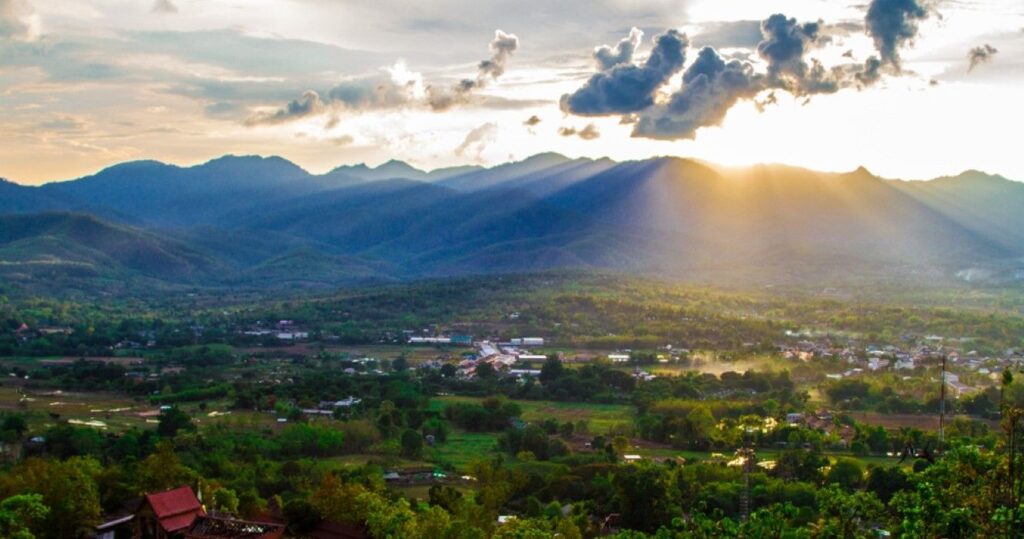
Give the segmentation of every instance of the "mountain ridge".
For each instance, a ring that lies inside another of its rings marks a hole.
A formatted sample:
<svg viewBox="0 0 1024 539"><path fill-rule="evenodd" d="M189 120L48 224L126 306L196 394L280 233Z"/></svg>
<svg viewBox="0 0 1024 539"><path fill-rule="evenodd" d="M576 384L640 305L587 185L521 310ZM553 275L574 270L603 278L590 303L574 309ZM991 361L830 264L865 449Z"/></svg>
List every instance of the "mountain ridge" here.
<svg viewBox="0 0 1024 539"><path fill-rule="evenodd" d="M165 256L172 271L121 261L104 274L141 276L174 284L297 286L329 286L376 279L389 280L460 274L586 268L657 274L671 278L766 284L851 279L929 279L942 283L957 282L958 274L985 275L994 283L1018 282L1024 274L1024 184L974 170L929 181L886 180L861 167L845 173L823 173L779 164L728 168L692 159L669 157L619 162L546 153L488 168L468 167L423 171L396 160L375 167L347 166L317 176L280 157L228 155L186 168L150 160L122 163L81 179L32 187L0 182L0 217L86 214L128 236L123 245L143 246L158 259ZM117 259L114 244L78 245L74 234L52 236L40 231L33 240L0 242L0 264L63 259L97 267Z"/></svg>

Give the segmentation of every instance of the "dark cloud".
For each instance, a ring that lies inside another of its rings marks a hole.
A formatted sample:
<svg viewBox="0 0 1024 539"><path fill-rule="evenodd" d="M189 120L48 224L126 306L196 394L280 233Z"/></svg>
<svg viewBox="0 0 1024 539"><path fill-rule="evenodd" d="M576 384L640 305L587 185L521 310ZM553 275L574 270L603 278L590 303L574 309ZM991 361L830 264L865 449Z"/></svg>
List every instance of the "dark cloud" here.
<svg viewBox="0 0 1024 539"><path fill-rule="evenodd" d="M639 28L633 27L627 37L622 39L614 48L607 45L603 45L595 49L593 55L599 69L603 71L610 69L617 65L624 64L631 64L635 53L639 47L643 37L643 32Z"/></svg>
<svg viewBox="0 0 1024 539"><path fill-rule="evenodd" d="M653 105L655 92L682 68L685 58L685 50L688 44L687 37L673 29L655 37L655 45L646 61L642 65L628 64L619 64L592 76L583 87L571 94L562 95L561 107L564 111L579 115L600 115L632 113L645 109Z"/></svg>
<svg viewBox="0 0 1024 539"><path fill-rule="evenodd" d="M705 47L698 54L697 58L685 72L681 89L673 94L667 103L656 105L642 112L633 130L633 136L660 139L694 138L697 128L719 124L729 109L742 98L752 98L765 87L766 79L764 75L755 73L751 64L735 60L726 62L713 48Z"/></svg>
<svg viewBox="0 0 1024 539"><path fill-rule="evenodd" d="M260 113L250 117L245 123L249 126L269 124L278 124L318 114L324 111L326 107L324 103L317 92L310 90L305 92L300 100L294 100L287 104L285 107L274 112L266 113Z"/></svg>
<svg viewBox="0 0 1024 539"><path fill-rule="evenodd" d="M152 9L154 13L170 14L174 14L178 13L178 9L174 3L170 0L155 0Z"/></svg>
<svg viewBox="0 0 1024 539"><path fill-rule="evenodd" d="M473 91L485 87L490 81L495 80L503 75L509 58L519 47L519 41L517 36L497 29L494 37L489 46L492 54L490 58L482 61L478 65L478 73L476 79L464 79L449 88L428 87L428 104L436 111L446 110L457 104L465 103Z"/></svg>
<svg viewBox="0 0 1024 539"><path fill-rule="evenodd" d="M990 61L995 54L998 53L998 49L988 44L983 44L983 45L971 48L968 53L969 65L968 72L970 72L979 65Z"/></svg>
<svg viewBox="0 0 1024 539"><path fill-rule="evenodd" d="M877 82L888 64L888 71L899 73L897 49L916 35L916 21L928 15L914 0L873 0L868 9L866 27L876 42L882 58L873 55L862 63L852 62L828 67L809 55L813 50L832 41L834 37L860 28L857 24L826 25L821 21L801 22L781 14L772 15L759 24L760 39L754 50L766 68L758 71L748 56L722 55L713 47L703 47L692 64L684 71L681 86L665 100L654 99L657 91L681 66L687 44L686 38L671 31L661 36L672 46L659 42L647 63L640 67L631 63L614 65L593 76L577 92L561 97L563 111L583 116L620 115L622 124L633 124L633 136L661 139L693 138L699 128L720 124L730 109L740 100L754 100L759 111L776 102L775 90L783 90L808 102L812 95L833 93L843 88L868 86ZM770 91L767 98L757 99L759 93ZM671 50L671 55L657 53Z"/></svg>
<svg viewBox="0 0 1024 539"><path fill-rule="evenodd" d="M535 126L541 123L541 119L536 115L533 115L523 122L523 124L530 127Z"/></svg>
<svg viewBox="0 0 1024 539"><path fill-rule="evenodd" d="M834 91L839 87L837 82L828 80L827 75L820 64L813 63L809 66L804 57L807 51L825 40L821 35L821 22L798 23L795 18L789 18L781 14L774 14L762 22L761 27L763 38L756 49L760 57L768 63L767 73L772 86L784 88L798 94Z"/></svg>
<svg viewBox="0 0 1024 539"><path fill-rule="evenodd" d="M865 28L867 33L873 40L882 64L890 65L897 69L900 67L899 49L905 44L912 41L916 36L918 29L918 22L928 17L928 9L917 0L872 0L868 6L865 21Z"/></svg>
<svg viewBox="0 0 1024 539"><path fill-rule="evenodd" d="M592 140L600 137L600 133L596 126L591 122L581 129L577 129L573 127L559 127L558 134L565 137L577 136L584 140Z"/></svg>

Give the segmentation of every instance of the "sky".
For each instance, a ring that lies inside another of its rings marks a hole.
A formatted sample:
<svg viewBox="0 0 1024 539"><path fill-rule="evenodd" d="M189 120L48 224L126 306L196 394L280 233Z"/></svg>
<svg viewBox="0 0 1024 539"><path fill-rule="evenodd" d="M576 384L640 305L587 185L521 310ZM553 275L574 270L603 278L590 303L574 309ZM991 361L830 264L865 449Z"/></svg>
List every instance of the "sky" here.
<svg viewBox="0 0 1024 539"><path fill-rule="evenodd" d="M1024 181L1018 131L1024 120L1019 90L1024 84L1024 1L1003 0L560 0L0 0L0 177L28 185L79 177L120 162L147 158L189 166L226 154L280 155L317 174L344 164L402 159L424 170L466 164L492 165L552 150L570 156L627 160L672 155L732 166L776 162L826 171L850 171L861 165L886 178L925 179L977 169Z"/></svg>

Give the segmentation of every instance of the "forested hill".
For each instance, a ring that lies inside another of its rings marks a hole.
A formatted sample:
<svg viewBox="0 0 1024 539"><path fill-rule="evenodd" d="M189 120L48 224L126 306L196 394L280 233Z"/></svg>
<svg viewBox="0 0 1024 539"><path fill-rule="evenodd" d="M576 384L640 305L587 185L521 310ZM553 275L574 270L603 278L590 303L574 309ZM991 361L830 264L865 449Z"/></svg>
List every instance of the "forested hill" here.
<svg viewBox="0 0 1024 539"><path fill-rule="evenodd" d="M279 157L225 156L197 166L181 167L150 161L123 163L84 178L32 187L0 181L0 211L5 227L20 227L22 234L0 234L0 272L13 280L32 284L45 263L48 283L97 278L154 279L162 283L213 286L312 286L425 277L567 268L607 269L693 281L732 284L824 284L845 282L1016 283L1024 276L1024 184L971 170L955 177L913 182L881 179L862 169L842 175L781 166L722 169L692 160L665 158L620 163L543 154L491 168L463 167L426 172L394 160L373 169L364 165L342 167L317 176ZM119 242L90 240L100 227L132 239ZM159 253L143 261L126 260L117 251L128 245L137 253ZM24 225L64 221L63 226ZM81 225L85 233L68 234Z"/></svg>

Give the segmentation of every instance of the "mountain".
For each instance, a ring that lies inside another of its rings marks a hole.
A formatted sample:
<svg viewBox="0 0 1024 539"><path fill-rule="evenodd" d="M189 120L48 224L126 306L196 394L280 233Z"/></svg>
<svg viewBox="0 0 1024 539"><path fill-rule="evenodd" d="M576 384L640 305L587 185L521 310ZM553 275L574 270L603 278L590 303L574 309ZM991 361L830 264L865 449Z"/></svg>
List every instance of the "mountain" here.
<svg viewBox="0 0 1024 539"><path fill-rule="evenodd" d="M127 226L108 223L88 215L64 213L40 213L24 215L0 215L0 274L13 281L70 283L83 279L96 279L112 281L141 277L176 283L192 283L207 282L225 268L218 260L183 243L149 232Z"/></svg>
<svg viewBox="0 0 1024 539"><path fill-rule="evenodd" d="M616 163L608 159L574 159L550 153L490 168L466 167L425 172L395 160L373 168L362 165L339 167L324 175L312 175L280 157L228 156L189 168L147 161L118 164L89 177L32 188L0 181L0 211L9 219L66 220L60 227L18 225L26 232L4 242L0 264L23 264L28 260L59 260L101 269L103 260L114 260L109 273L130 274L171 284L198 283L213 286L319 286L366 281L572 267L612 269L689 280L744 284L809 284L890 281L948 284L955 281L1010 282L1024 274L1024 184L975 171L929 181L885 180L861 169L842 175L769 164L733 170L675 157ZM132 238L124 243L91 243L71 233L77 226ZM147 255L117 259L120 249ZM152 245L149 251L132 251L124 245ZM142 263L151 254L160 263Z"/></svg>

